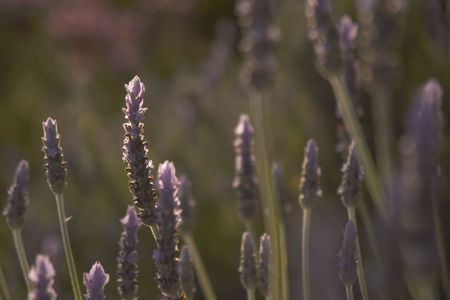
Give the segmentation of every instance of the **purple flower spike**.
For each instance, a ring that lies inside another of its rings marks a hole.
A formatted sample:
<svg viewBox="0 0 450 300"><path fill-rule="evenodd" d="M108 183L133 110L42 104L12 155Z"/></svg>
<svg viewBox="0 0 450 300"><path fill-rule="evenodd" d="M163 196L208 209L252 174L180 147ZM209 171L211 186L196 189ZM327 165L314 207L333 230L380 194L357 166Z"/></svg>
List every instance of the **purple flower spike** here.
<svg viewBox="0 0 450 300"><path fill-rule="evenodd" d="M176 227L179 221L179 201L177 195L179 183L175 173L175 168L172 162L166 161L159 165L158 172L157 184L160 195L158 206L158 219L157 223L159 232L157 239L157 249L154 250L153 257L157 270L156 278L158 286L163 295L170 298L177 296L179 284L178 263L178 237Z"/></svg>
<svg viewBox="0 0 450 300"><path fill-rule="evenodd" d="M243 220L250 220L255 217L258 205L257 184L257 179L255 175L255 157L253 151L253 133L254 131L248 116L244 114L240 116L239 122L235 130L235 139L234 144L236 156L235 161L235 165L236 171L233 186L236 189L239 202L239 213Z"/></svg>
<svg viewBox="0 0 450 300"><path fill-rule="evenodd" d="M27 184L29 173L29 165L27 161L21 160L17 166L14 178L13 183L8 190L7 195L7 203L4 209L3 214L5 217L8 224L11 229L17 229L22 227L24 222L27 207L29 202L27 188Z"/></svg>
<svg viewBox="0 0 450 300"><path fill-rule="evenodd" d="M305 148L304 157L302 168L302 175L300 181L300 193L299 197L301 206L305 209L311 207L317 198L322 197L322 192L320 183L320 179L321 171L318 165L318 147L316 143L313 139L310 139L307 144Z"/></svg>
<svg viewBox="0 0 450 300"><path fill-rule="evenodd" d="M62 194L65 187L67 183L66 182L67 171L62 148L60 145L60 135L58 132L57 122L49 117L43 124L43 129L44 135L42 139L43 143L43 147L47 179L47 181L52 192L56 194Z"/></svg>
<svg viewBox="0 0 450 300"><path fill-rule="evenodd" d="M123 127L125 132L125 136L123 144L123 160L126 164L126 171L129 178L129 189L133 197L133 202L140 219L145 225L150 226L156 222L155 205L158 198L154 183L154 179L151 173L153 168L153 164L148 155L148 146L144 134L144 115L147 110L143 106L145 86L136 75L125 87L127 93L125 97L125 107L123 111L128 122L124 123Z"/></svg>
<svg viewBox="0 0 450 300"><path fill-rule="evenodd" d="M83 283L86 288L85 300L105 300L104 289L105 285L109 282L109 276L104 270L100 262L96 262L91 268L89 272L83 274Z"/></svg>
<svg viewBox="0 0 450 300"><path fill-rule="evenodd" d="M338 253L338 263L339 275L341 282L345 285L353 285L355 281L357 276L356 271L357 267L358 259L357 261L356 243L357 235L355 226L352 221L348 221L346 225L344 233L344 237L341 249Z"/></svg>
<svg viewBox="0 0 450 300"><path fill-rule="evenodd" d="M358 161L356 150L354 143L352 143L349 148L349 152L347 160L345 164L343 165L342 170L343 175L341 185L339 186L338 193L340 195L343 205L347 208L354 208L358 203L360 195L361 189L361 184L363 180L364 176L363 171Z"/></svg>
<svg viewBox="0 0 450 300"><path fill-rule="evenodd" d="M242 236L241 247L240 263L239 267L240 279L242 286L246 289L254 290L257 283L257 279L256 258L254 244L251 234L248 232L244 232Z"/></svg>
<svg viewBox="0 0 450 300"><path fill-rule="evenodd" d="M55 272L52 264L47 256L41 255L37 255L36 259L35 264L30 270L29 274L29 278L33 286L33 290L28 294L27 300L55 300L57 295L53 287Z"/></svg>
<svg viewBox="0 0 450 300"><path fill-rule="evenodd" d="M193 216L192 218L193 213L193 209L195 204L191 196L190 191L190 182L188 178L183 175L180 179L179 193L180 209L181 209L180 213L180 217L178 225L178 229L181 234L189 234L192 230Z"/></svg>
<svg viewBox="0 0 450 300"><path fill-rule="evenodd" d="M123 231L119 243L120 251L117 259L118 267L117 273L118 291L122 300L132 300L137 299L137 292L138 288L137 284L138 270L137 259L138 261L137 246L138 241L137 234L140 222L133 206L129 206L125 217L120 220L123 227Z"/></svg>
<svg viewBox="0 0 450 300"><path fill-rule="evenodd" d="M270 294L270 281L272 268L271 261L271 243L270 238L268 234L264 233L260 238L260 243L259 258L260 256L258 267L258 288L261 293L264 297L268 297Z"/></svg>

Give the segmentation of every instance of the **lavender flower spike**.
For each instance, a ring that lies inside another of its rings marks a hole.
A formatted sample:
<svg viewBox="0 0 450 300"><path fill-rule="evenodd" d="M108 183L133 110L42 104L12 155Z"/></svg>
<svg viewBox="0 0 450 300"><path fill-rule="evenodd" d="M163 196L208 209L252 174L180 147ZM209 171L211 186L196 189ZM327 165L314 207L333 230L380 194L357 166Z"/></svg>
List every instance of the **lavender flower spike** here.
<svg viewBox="0 0 450 300"><path fill-rule="evenodd" d="M342 283L347 286L348 285L352 286L356 280L357 274L357 264L358 262L356 248L356 230L355 226L352 221L348 221L345 228L344 235L343 243L341 248L338 254L338 262L339 276Z"/></svg>
<svg viewBox="0 0 450 300"><path fill-rule="evenodd" d="M300 193L299 198L301 206L305 209L311 207L317 198L322 197L322 192L320 182L320 177L321 171L318 165L318 147L316 143L313 139L310 139L305 147L305 151L302 169L302 175L300 181Z"/></svg>
<svg viewBox="0 0 450 300"><path fill-rule="evenodd" d="M239 267L240 279L242 286L246 289L254 290L256 285L257 280L256 259L254 249L254 245L253 240L249 232L244 232L242 237L241 250L240 265Z"/></svg>
<svg viewBox="0 0 450 300"><path fill-rule="evenodd" d="M361 184L363 180L363 171L359 163L357 158L356 151L354 143L352 143L349 148L349 152L347 160L342 169L343 176L341 185L339 186L338 193L340 195L343 205L347 208L351 208L355 207L358 203L361 189Z"/></svg>
<svg viewBox="0 0 450 300"><path fill-rule="evenodd" d="M26 216L26 209L29 202L27 188L27 183L29 175L29 165L27 161L21 160L18 164L15 173L13 183L8 190L7 195L7 202L5 207L3 211L3 215L4 215L8 224L11 229L18 229L22 227Z"/></svg>
<svg viewBox="0 0 450 300"><path fill-rule="evenodd" d="M28 295L27 300L55 300L57 295L53 287L55 272L52 264L47 256L41 255L37 255L35 263L35 266L32 267L29 273L29 278L33 285L33 289Z"/></svg>
<svg viewBox="0 0 450 300"><path fill-rule="evenodd" d="M158 196L154 184L154 180L151 174L153 167L152 161L148 158L148 146L144 134L144 115L147 110L143 105L145 88L139 77L135 76L125 87L127 93L125 97L125 107L123 111L127 120L123 125L125 136L123 144L123 160L126 164L126 171L129 178L129 188L133 197L133 201L139 217L145 225L150 226L156 222L155 206Z"/></svg>
<svg viewBox="0 0 450 300"><path fill-rule="evenodd" d="M242 114L235 130L236 137L234 143L236 157L235 159L236 173L233 186L236 190L239 201L239 213L243 220L250 220L255 217L258 205L257 186L257 179L255 175L255 158L253 152L253 133L254 131L251 125L248 115Z"/></svg>
<svg viewBox="0 0 450 300"><path fill-rule="evenodd" d="M103 300L106 298L104 294L104 289L105 285L109 282L109 276L104 270L100 262L96 262L91 268L89 273L83 273L83 283L86 288L85 300Z"/></svg>
<svg viewBox="0 0 450 300"><path fill-rule="evenodd" d="M138 239L137 234L140 224L133 206L128 206L126 216L120 220L123 227L123 231L119 243L120 250L117 260L118 265L117 273L118 291L122 300L133 300L137 299L137 293L138 287L137 283L138 271L137 259L138 261L137 247Z"/></svg>
<svg viewBox="0 0 450 300"><path fill-rule="evenodd" d="M345 15L340 20L338 24L339 37L340 41L340 47L342 52L344 67L344 75L348 90L353 101L357 100L356 99L359 86L359 79L358 81L356 62L354 55L355 47L355 41L357 37L358 33L358 25L353 22L349 16Z"/></svg>
<svg viewBox="0 0 450 300"><path fill-rule="evenodd" d="M180 259L179 273L180 279L180 283L185 295L186 299L189 300L193 299L196 290L195 286L195 282L193 266L188 247L184 245L181 250Z"/></svg>
<svg viewBox="0 0 450 300"><path fill-rule="evenodd" d="M169 298L173 298L177 296L179 283L178 268L178 236L176 231L176 227L179 220L179 202L177 194L179 183L175 173L175 168L172 162L166 161L160 164L158 170L157 185L160 195L158 206L158 216L157 223L159 231L159 235L157 239L157 249L154 250L153 257L157 270L156 278L158 286L163 295Z"/></svg>
<svg viewBox="0 0 450 300"><path fill-rule="evenodd" d="M190 182L188 178L184 176L180 177L179 195L179 199L181 211L180 212L180 217L178 225L178 229L181 234L189 234L192 230L192 217L194 205L195 205L190 193Z"/></svg>
<svg viewBox="0 0 450 300"><path fill-rule="evenodd" d="M257 285L259 290L264 297L268 297L270 294L270 286L269 286L272 267L271 264L271 243L269 234L264 233L260 239L260 243L259 256L260 258L258 268L258 281Z"/></svg>
<svg viewBox="0 0 450 300"><path fill-rule="evenodd" d="M54 194L62 194L65 187L67 183L66 178L67 174L66 163L64 159L63 151L60 145L60 134L59 134L56 120L50 118L46 118L48 119L43 123L43 127L44 135L42 139L43 143L43 147L47 179L47 181L51 190Z"/></svg>

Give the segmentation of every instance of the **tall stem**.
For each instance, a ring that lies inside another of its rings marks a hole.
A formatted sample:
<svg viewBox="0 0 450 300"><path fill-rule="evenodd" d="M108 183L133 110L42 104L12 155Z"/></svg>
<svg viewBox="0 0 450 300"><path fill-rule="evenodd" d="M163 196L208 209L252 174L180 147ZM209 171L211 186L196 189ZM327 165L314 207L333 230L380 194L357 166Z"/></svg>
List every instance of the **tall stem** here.
<svg viewBox="0 0 450 300"><path fill-rule="evenodd" d="M32 291L32 286L28 276L29 270L29 266L25 251L25 250L22 237L21 230L20 228L16 229L12 229L13 238L16 251L24 280L28 291Z"/></svg>
<svg viewBox="0 0 450 300"><path fill-rule="evenodd" d="M210 300L218 300L214 292L213 288L202 260L195 242L191 234L182 235L191 255L194 266L194 268L204 295L205 299Z"/></svg>
<svg viewBox="0 0 450 300"><path fill-rule="evenodd" d="M11 300L11 298L7 284L5 279L4 274L1 268L0 269L0 288L2 296L0 299L9 300Z"/></svg>
<svg viewBox="0 0 450 300"><path fill-rule="evenodd" d="M255 289L248 289L246 290L247 292L247 300L254 300L256 299L255 294Z"/></svg>
<svg viewBox="0 0 450 300"><path fill-rule="evenodd" d="M352 285L345 285L347 300L354 300L353 290Z"/></svg>
<svg viewBox="0 0 450 300"><path fill-rule="evenodd" d="M386 208L384 192L372 158L360 124L356 116L356 113L352 103L346 86L342 79L339 75L330 75L328 79L331 85L337 101L341 110L344 123L350 136L355 142L358 157L364 169L367 186L375 205L383 217L388 221L388 212Z"/></svg>
<svg viewBox="0 0 450 300"><path fill-rule="evenodd" d="M288 300L288 284L287 267L283 262L288 260L284 257L286 254L286 245L282 243L280 235L280 227L282 227L282 223L279 219L279 208L274 195L269 164L269 155L265 135L263 111L263 93L256 91L249 93L250 114L255 125L256 163L257 174L260 180L260 185L261 197L263 205L263 215L266 231L267 229L273 243L272 259L274 268L273 281L271 285L274 297L277 299Z"/></svg>
<svg viewBox="0 0 450 300"><path fill-rule="evenodd" d="M309 242L310 220L311 214L310 209L304 207L303 212L302 238L302 280L303 296L303 300L310 300L310 285L309 262Z"/></svg>
<svg viewBox="0 0 450 300"><path fill-rule="evenodd" d="M71 282L73 292L75 300L82 300L81 292L77 275L76 266L74 260L68 231L64 205L64 199L62 194L55 194L55 197L57 205L58 218L60 227L63 244L66 260Z"/></svg>
<svg viewBox="0 0 450 300"><path fill-rule="evenodd" d="M359 284L362 297L363 300L369 300L366 283L364 269L364 265L361 251L359 239L358 235L357 234L356 242L358 262L357 265L357 272L358 282ZM357 224L355 208L349 208L347 209L348 215L348 219L352 221L355 226L355 228L358 234L358 228Z"/></svg>

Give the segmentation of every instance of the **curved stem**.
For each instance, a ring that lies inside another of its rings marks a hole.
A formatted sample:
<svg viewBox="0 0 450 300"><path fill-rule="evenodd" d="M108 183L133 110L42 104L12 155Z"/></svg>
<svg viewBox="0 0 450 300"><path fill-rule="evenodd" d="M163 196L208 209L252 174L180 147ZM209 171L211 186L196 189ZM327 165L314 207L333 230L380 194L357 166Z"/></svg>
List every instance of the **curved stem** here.
<svg viewBox="0 0 450 300"><path fill-rule="evenodd" d="M75 300L82 300L81 292L77 275L76 267L73 256L67 225L67 220L66 220L64 204L64 199L62 194L55 194L55 197L57 205L58 218L60 227L63 244L66 260L71 282L73 292Z"/></svg>
<svg viewBox="0 0 450 300"><path fill-rule="evenodd" d="M9 300L11 300L11 298L7 284L5 279L4 274L0 266L0 288L2 296L0 299Z"/></svg>
<svg viewBox="0 0 450 300"><path fill-rule="evenodd" d="M25 250L22 237L21 230L20 228L16 229L12 229L13 238L16 251L24 280L26 284L27 289L29 292L32 291L32 286L30 281L28 277L29 270L29 266L25 251Z"/></svg>
<svg viewBox="0 0 450 300"><path fill-rule="evenodd" d="M310 209L304 208L303 211L302 239L302 278L303 296L303 300L310 300L310 287L309 264L309 238L310 216Z"/></svg>
<svg viewBox="0 0 450 300"><path fill-rule="evenodd" d="M363 260L360 245L358 234L358 228L357 224L355 208L349 208L347 209L348 215L348 219L352 221L355 226L355 228L357 232L357 237L356 241L357 253L358 260L357 267L357 272L358 282L359 284L362 297L363 300L369 300L369 299L365 277Z"/></svg>
<svg viewBox="0 0 450 300"><path fill-rule="evenodd" d="M246 290L247 292L247 300L254 300L256 299L255 294L255 289L248 289Z"/></svg>
<svg viewBox="0 0 450 300"><path fill-rule="evenodd" d="M344 123L350 136L355 142L358 157L363 167L366 177L367 186L375 205L383 217L388 221L388 212L386 208L384 192L372 158L360 124L358 120L346 86L339 75L330 75L328 79L331 85L337 101L341 110Z"/></svg>
<svg viewBox="0 0 450 300"><path fill-rule="evenodd" d="M352 285L347 285L345 286L346 292L347 300L354 300L353 290Z"/></svg>
<svg viewBox="0 0 450 300"><path fill-rule="evenodd" d="M198 250L194 239L191 234L187 234L183 236L184 241L188 247L189 251L191 255L194 266L194 268L204 295L205 299L210 300L217 300L216 296L204 265Z"/></svg>

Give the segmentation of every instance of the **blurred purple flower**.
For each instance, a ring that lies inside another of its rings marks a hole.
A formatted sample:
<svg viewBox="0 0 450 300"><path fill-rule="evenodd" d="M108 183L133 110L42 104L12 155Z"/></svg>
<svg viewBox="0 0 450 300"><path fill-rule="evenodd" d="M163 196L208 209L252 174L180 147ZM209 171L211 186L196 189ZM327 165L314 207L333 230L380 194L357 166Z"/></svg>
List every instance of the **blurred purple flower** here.
<svg viewBox="0 0 450 300"><path fill-rule="evenodd" d="M27 300L55 300L57 295L53 287L55 272L52 264L47 256L43 255L37 255L36 257L35 266L32 267L29 272L29 278L33 286L33 290L28 294Z"/></svg>
<svg viewBox="0 0 450 300"><path fill-rule="evenodd" d="M91 268L89 273L83 273L83 283L86 288L85 300L105 300L104 289L105 285L109 282L109 276L104 270L100 262L96 262Z"/></svg>

